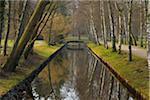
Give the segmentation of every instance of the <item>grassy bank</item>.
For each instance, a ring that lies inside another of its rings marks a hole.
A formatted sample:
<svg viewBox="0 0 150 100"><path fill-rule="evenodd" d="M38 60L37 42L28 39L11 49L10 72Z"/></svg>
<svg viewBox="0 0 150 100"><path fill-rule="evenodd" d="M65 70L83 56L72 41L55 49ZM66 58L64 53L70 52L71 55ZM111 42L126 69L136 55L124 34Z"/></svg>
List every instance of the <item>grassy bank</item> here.
<svg viewBox="0 0 150 100"><path fill-rule="evenodd" d="M56 51L56 49L57 51L59 47L60 49L61 45L52 46L48 46L46 42L44 41L36 41L34 47L35 52L39 54L41 56L45 57L49 57L49 55L50 55Z"/></svg>
<svg viewBox="0 0 150 100"><path fill-rule="evenodd" d="M27 76L40 64L50 55L56 51L61 46L47 46L46 42L43 41L39 42L37 41L35 44L34 51L37 53L33 53L35 54L29 56L28 60L21 59L20 64L19 62L19 67L17 67L16 71L12 73L5 73L0 75L0 95L4 94L5 93L10 89L16 85L16 84L22 80ZM0 68L2 64L6 61L7 57L3 57L3 55L0 55L0 65L1 63ZM10 47L12 47L11 44Z"/></svg>
<svg viewBox="0 0 150 100"><path fill-rule="evenodd" d="M124 52L123 52L120 54L119 54L116 52L112 52L112 50L110 49L105 49L102 45L100 46L96 45L92 43L89 43L88 46L100 57L105 61L108 62L109 65L113 67L114 70L118 72L121 76L127 80L129 84L133 86L133 87L144 95L145 95L147 99L149 95L149 76L148 65L147 60L136 56L133 56L133 61L131 62L128 61L128 54Z"/></svg>

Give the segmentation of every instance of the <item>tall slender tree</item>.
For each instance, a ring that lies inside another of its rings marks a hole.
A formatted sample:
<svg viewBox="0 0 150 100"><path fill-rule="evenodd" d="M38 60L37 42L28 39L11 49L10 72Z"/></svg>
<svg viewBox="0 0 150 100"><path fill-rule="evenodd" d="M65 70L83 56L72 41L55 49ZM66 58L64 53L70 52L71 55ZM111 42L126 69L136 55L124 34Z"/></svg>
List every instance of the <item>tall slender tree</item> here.
<svg viewBox="0 0 150 100"><path fill-rule="evenodd" d="M112 3L109 1L111 0L109 0L108 4L109 2L109 11L110 15L109 13L110 22L110 26L111 34L112 40L111 38L112 42L112 51L115 52L116 50L116 46L115 42L116 42L115 30L113 29L115 29L114 24L114 16L112 7Z"/></svg>
<svg viewBox="0 0 150 100"><path fill-rule="evenodd" d="M40 2L39 0L35 10L34 11L25 29L22 35L16 48L15 52L11 52L10 56L5 64L4 63L3 69L4 71L8 71L10 72L15 70L17 65L18 65L18 63L21 57L26 46L32 35L31 33L32 33L34 28L38 22L41 18L43 13L44 13L44 10L47 4L49 4L49 1L40 0Z"/></svg>
<svg viewBox="0 0 150 100"><path fill-rule="evenodd" d="M101 3L102 7L102 20L103 34L104 46L107 50L108 48L107 38L106 25L106 21L105 17L106 19L105 12L105 6L106 2L104 1L101 2L102 4Z"/></svg>
<svg viewBox="0 0 150 100"><path fill-rule="evenodd" d="M7 46L8 38L10 30L10 17L11 5L11 1L8 1L8 7L9 5L8 10L8 15L7 13L8 17L7 28L6 36L5 34L4 47L4 51L3 52L5 57L7 54Z"/></svg>
<svg viewBox="0 0 150 100"><path fill-rule="evenodd" d="M133 0L131 0L129 3L129 8L128 21L128 33L129 41L128 39L129 47L129 61L132 61L132 32L131 28L132 14L132 8Z"/></svg>
<svg viewBox="0 0 150 100"><path fill-rule="evenodd" d="M145 7L146 15L146 24L145 22L146 26L146 29L148 42L148 48L147 51L148 49L147 55L148 53L147 57L148 55L148 65L150 70L150 10L148 10L148 7L150 7L150 1L145 0L145 5L146 3Z"/></svg>
<svg viewBox="0 0 150 100"><path fill-rule="evenodd" d="M115 3L117 10L118 8L119 16L119 25L118 23L119 27L119 42L118 40L119 46L118 52L120 55L121 51L121 48L123 40L122 36L123 38L123 7L120 7L118 3L117 2Z"/></svg>
<svg viewBox="0 0 150 100"><path fill-rule="evenodd" d="M5 11L4 13L5 9L5 0L1 0L0 3L0 49L2 47L1 44L2 37L2 33L4 30L4 15Z"/></svg>
<svg viewBox="0 0 150 100"><path fill-rule="evenodd" d="M28 0L24 0L24 3L22 13L20 19L20 23L18 31L15 42L13 47L13 51L15 51L16 48L22 35L25 28L25 22L27 21L27 17L26 16L27 12Z"/></svg>
<svg viewBox="0 0 150 100"><path fill-rule="evenodd" d="M90 11L91 25L91 32L93 33L94 39L96 44L99 44L97 32L95 21L94 18L95 20L94 15L94 3L92 2L90 2Z"/></svg>
<svg viewBox="0 0 150 100"><path fill-rule="evenodd" d="M48 10L43 17L36 26L33 32L33 34L24 52L24 57L26 60L30 52L31 53L33 50L34 43L35 41L42 32L44 28L45 27L47 22L49 18L52 14L52 12L56 10L55 7L56 9L56 4L55 3L51 5L50 3L49 8ZM39 32L38 31L39 28L41 24L44 20L45 20L44 24Z"/></svg>
<svg viewBox="0 0 150 100"><path fill-rule="evenodd" d="M145 24L144 24L145 33L148 33L147 30L148 29L148 23L150 23L150 20L148 18L150 17L148 15L150 15L150 12L149 12L150 10L148 10L148 7L150 7L150 1L147 0L144 0L144 6L145 6L144 12L145 11L145 16L144 17L145 19L144 19ZM147 36L146 36L146 38L145 38L145 49L147 47ZM147 35L147 34L146 35Z"/></svg>
<svg viewBox="0 0 150 100"><path fill-rule="evenodd" d="M141 0L140 3L141 3L140 16L140 46L143 47L143 40L144 26L144 17L145 13L144 12L143 1Z"/></svg>

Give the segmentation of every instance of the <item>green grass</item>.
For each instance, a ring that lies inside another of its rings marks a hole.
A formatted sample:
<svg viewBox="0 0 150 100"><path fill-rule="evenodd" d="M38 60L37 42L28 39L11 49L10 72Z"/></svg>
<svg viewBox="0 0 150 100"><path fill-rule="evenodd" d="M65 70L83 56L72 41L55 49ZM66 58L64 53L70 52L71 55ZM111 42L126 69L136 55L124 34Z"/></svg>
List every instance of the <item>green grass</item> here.
<svg viewBox="0 0 150 100"><path fill-rule="evenodd" d="M143 42L143 47L140 46L140 41L137 41L137 46L140 48L146 49L145 46L147 47L147 42L145 45L145 39Z"/></svg>
<svg viewBox="0 0 150 100"><path fill-rule="evenodd" d="M46 42L44 41L36 41L35 44L34 48L35 52L44 57L49 57L49 55L53 53L57 50L58 50L58 47L59 49L61 45L52 46L48 46Z"/></svg>
<svg viewBox="0 0 150 100"><path fill-rule="evenodd" d="M7 43L9 47L12 47L14 43L14 40L8 40L8 43ZM4 45L4 40L2 40L2 45Z"/></svg>
<svg viewBox="0 0 150 100"><path fill-rule="evenodd" d="M0 78L0 95L4 94L5 93L10 89L16 85L16 84L22 80L34 70L32 69L36 69L35 68L34 64L33 66L28 67L30 66L26 66L29 68L24 68L20 70L23 70L19 72L15 72L8 74L10 76L6 77Z"/></svg>
<svg viewBox="0 0 150 100"><path fill-rule="evenodd" d="M100 46L96 45L92 43L89 43L88 46L100 57L105 61L108 62L109 65L113 67L114 70L118 72L121 76L127 80L129 84L133 86L133 87L144 95L145 95L147 99L149 95L149 77L148 64L147 60L136 56L133 56L133 61L131 62L128 61L128 54L124 52L123 52L120 54L119 54L116 52L112 52L112 50L110 49L105 49L102 45Z"/></svg>
<svg viewBox="0 0 150 100"><path fill-rule="evenodd" d="M56 51L56 50L60 48L60 45L54 46L49 46L45 43L47 42L42 41L38 42L40 41L36 41L34 49L37 54L36 56L31 59L30 59L29 63L30 61L29 65L27 62L25 65L23 65L25 61L23 60L25 59L21 59L20 64L23 67L18 67L16 72L11 73L7 74L6 73L6 77L0 77L0 95L1 95L5 93L10 89L16 85L16 84L22 80L27 76L40 64L50 55ZM8 43L11 48L13 44L13 43L14 42L10 41ZM2 57L4 56L0 55L1 58L4 58ZM9 50L8 52L10 52Z"/></svg>

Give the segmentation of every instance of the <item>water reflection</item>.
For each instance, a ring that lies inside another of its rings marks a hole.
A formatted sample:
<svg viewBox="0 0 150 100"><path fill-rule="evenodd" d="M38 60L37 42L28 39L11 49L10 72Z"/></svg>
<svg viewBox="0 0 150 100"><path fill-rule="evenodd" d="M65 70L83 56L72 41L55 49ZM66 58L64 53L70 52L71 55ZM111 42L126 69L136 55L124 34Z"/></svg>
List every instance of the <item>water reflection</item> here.
<svg viewBox="0 0 150 100"><path fill-rule="evenodd" d="M63 50L61 52L56 58L54 58L34 80L31 85L32 87L32 93L35 100L133 100L127 90L121 85L117 79L112 76L112 75L105 66L91 55L86 48L82 48L85 46L82 44L78 45L69 45ZM81 48L78 51L77 48Z"/></svg>

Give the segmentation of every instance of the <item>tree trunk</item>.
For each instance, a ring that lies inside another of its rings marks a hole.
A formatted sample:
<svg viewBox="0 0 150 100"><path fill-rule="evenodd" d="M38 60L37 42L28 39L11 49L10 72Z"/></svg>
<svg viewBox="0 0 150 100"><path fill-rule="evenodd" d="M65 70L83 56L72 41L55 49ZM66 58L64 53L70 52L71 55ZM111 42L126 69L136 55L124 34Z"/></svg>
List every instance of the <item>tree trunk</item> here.
<svg viewBox="0 0 150 100"><path fill-rule="evenodd" d="M0 48L2 48L1 42L2 38L2 34L4 29L4 18L5 4L5 0L1 0L0 3Z"/></svg>
<svg viewBox="0 0 150 100"><path fill-rule="evenodd" d="M14 53L12 52L6 63L4 64L3 69L3 70L7 72L8 71L10 72L15 70L17 65L18 65L18 63L25 48L28 42L32 35L31 33L32 33L34 28L38 22L41 18L43 13L44 13L45 6L50 2L48 1L46 1L40 0L37 5L36 8L33 13L23 33L21 37Z"/></svg>
<svg viewBox="0 0 150 100"><path fill-rule="evenodd" d="M147 57L148 55L148 65L150 70L150 16L147 16L150 14L150 10L148 10L149 5L150 7L150 2L146 0L145 1L145 15L146 19L144 20L146 20L145 25L147 35L148 45L147 44L148 48L147 50L148 50L147 54L148 53ZM145 45L146 45L146 44L145 43Z"/></svg>
<svg viewBox="0 0 150 100"><path fill-rule="evenodd" d="M8 17L7 30L5 37L4 44L4 51L3 52L5 57L7 54L7 46L8 38L10 30L10 17L11 5L11 1L8 1L9 8L8 9Z"/></svg>
<svg viewBox="0 0 150 100"><path fill-rule="evenodd" d="M18 5L16 5L16 1L13 1L12 5L13 3L12 7L13 11L13 25L14 33L13 33L15 36L16 38L17 28L17 23L18 25L16 18L17 14L16 16L16 8L14 8Z"/></svg>
<svg viewBox="0 0 150 100"><path fill-rule="evenodd" d="M56 6L55 3L52 9L49 8L51 8L51 4L50 3L48 10L45 14L43 18L42 18L36 26L33 32L32 38L30 40L25 50L24 55L24 57L26 60L30 52L32 53L34 44L35 41L42 32L42 31L46 25L47 22L53 11L53 9L54 11ZM38 31L39 28L41 24L45 19L46 19L46 20L43 26L39 32ZM50 9L51 10L50 13L49 11ZM47 17L46 18L47 15L49 16ZM47 13L49 12L49 13L49 14ZM54 13L55 15L55 12Z"/></svg>
<svg viewBox="0 0 150 100"><path fill-rule="evenodd" d="M135 35L132 33L131 32L131 37L133 41L135 46L137 46L137 42L135 41L137 41Z"/></svg>
<svg viewBox="0 0 150 100"><path fill-rule="evenodd" d="M13 49L14 52L16 48L22 35L25 28L25 25L27 24L25 24L27 20L26 16L27 12L27 10L28 0L25 0L24 3L23 7L24 5L23 9L20 19L21 20L20 23L17 36L16 37L15 43L13 47L14 51Z"/></svg>
<svg viewBox="0 0 150 100"><path fill-rule="evenodd" d="M122 42L122 13L121 9L118 8L119 12L119 37L118 42L119 46L118 53L121 54L121 50Z"/></svg>
<svg viewBox="0 0 150 100"><path fill-rule="evenodd" d="M127 25L128 20L127 22L125 11L123 14L123 21L124 31L125 39L124 40L126 45L128 42L128 23Z"/></svg>
<svg viewBox="0 0 150 100"><path fill-rule="evenodd" d="M129 11L128 24L128 30L129 34L128 32L129 37L128 35L129 39L128 41L129 45L129 61L132 61L132 39L131 35L132 33L131 26L132 12L132 6L133 0L131 0L131 1L129 5Z"/></svg>
<svg viewBox="0 0 150 100"><path fill-rule="evenodd" d="M109 0L109 9L110 15L109 13L110 23L111 34L112 40L111 38L112 42L112 51L115 52L116 52L116 44L115 46L116 39L115 35L114 31L115 33L114 28L114 18L112 8L111 2Z"/></svg>
<svg viewBox="0 0 150 100"><path fill-rule="evenodd" d="M119 13L119 37L118 41L119 47L118 51L119 55L121 52L121 48L123 40L122 36L123 38L122 33L123 35L123 9L120 7L119 6L117 2L116 3L116 8L118 9Z"/></svg>
<svg viewBox="0 0 150 100"><path fill-rule="evenodd" d="M34 43L33 41L32 43L29 44L31 45L27 45L27 46L24 53L24 58L27 59L29 54L29 53L33 53L33 49Z"/></svg>
<svg viewBox="0 0 150 100"><path fill-rule="evenodd" d="M91 25L91 31L93 34L94 38L94 42L97 44L100 44L98 42L98 38L96 28L94 21L93 7L93 5L91 1L90 3L90 17L91 21L90 19L91 23L90 21Z"/></svg>
<svg viewBox="0 0 150 100"><path fill-rule="evenodd" d="M107 38L106 27L105 14L104 10L105 12L104 8L105 9L104 5L104 1L102 1L102 14L103 12L102 17L102 22L103 30L103 34L104 46L107 50L108 49Z"/></svg>
<svg viewBox="0 0 150 100"><path fill-rule="evenodd" d="M144 22L145 20L144 29L144 30L146 34L145 43L145 49L147 46L147 35L148 31L147 33L148 25L149 22L150 24L150 19L149 21L148 16L150 14L150 10L148 10L148 8L150 5L150 1L145 0L144 3L145 1L144 5L145 3L145 7L144 11L145 9L145 14L144 19L145 17Z"/></svg>
<svg viewBox="0 0 150 100"><path fill-rule="evenodd" d="M143 31L144 27L144 20L143 20L145 12L144 14L144 11L142 1L142 0L141 1L141 7L140 11L141 9L140 14L140 47L143 47L143 32L144 30Z"/></svg>

